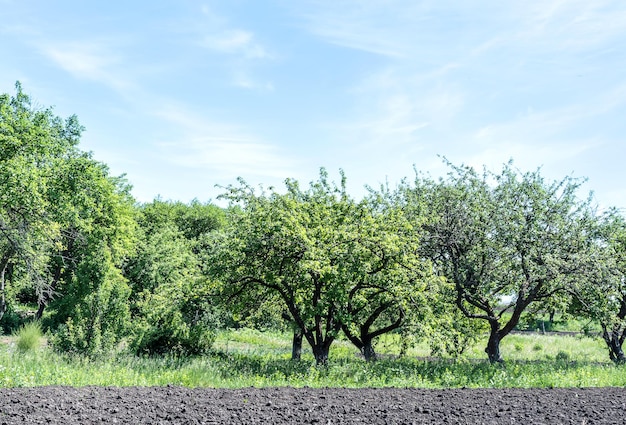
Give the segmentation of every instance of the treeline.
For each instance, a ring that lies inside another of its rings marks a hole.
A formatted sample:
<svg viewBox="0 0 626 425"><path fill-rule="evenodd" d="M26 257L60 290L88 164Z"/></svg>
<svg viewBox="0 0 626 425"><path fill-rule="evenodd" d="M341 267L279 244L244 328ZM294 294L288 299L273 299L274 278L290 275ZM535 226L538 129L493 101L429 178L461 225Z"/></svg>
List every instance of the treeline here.
<svg viewBox="0 0 626 425"><path fill-rule="evenodd" d="M428 338L434 353L459 354L485 332L490 334L485 352L491 362L501 362L500 342L526 318L540 311L560 312L599 323L611 359L617 363L626 362L622 348L626 333L626 221L616 209L597 213L591 197L580 194L581 180L569 177L546 182L539 171L521 172L511 162L496 172L449 164L447 177L436 179L420 174L394 187L371 188L360 201L347 192L343 172L337 184L322 169L318 178L305 187L288 178L284 188L263 190L251 187L243 181L223 189L228 208L200 202L183 203L159 200L140 205L132 198L127 180L110 175L108 168L78 147L83 129L75 116L62 120L49 109L35 108L18 83L15 95L0 95L0 322L8 333L26 319L19 307L27 304L49 333L51 345L61 351L96 355L112 351L122 344L136 354L198 355L209 351L219 327L290 328L293 332L293 359L299 359L303 340L310 346L318 364L327 363L332 343L342 334L359 349L367 360L376 359L375 338L391 331L402 336L405 345L416 339Z"/></svg>

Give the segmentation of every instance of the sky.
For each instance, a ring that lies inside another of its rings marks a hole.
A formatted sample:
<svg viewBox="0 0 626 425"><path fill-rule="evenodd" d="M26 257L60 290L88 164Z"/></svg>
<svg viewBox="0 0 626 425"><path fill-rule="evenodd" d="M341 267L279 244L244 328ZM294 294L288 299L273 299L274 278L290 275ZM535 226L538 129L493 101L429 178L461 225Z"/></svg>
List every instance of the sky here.
<svg viewBox="0 0 626 425"><path fill-rule="evenodd" d="M294 178L304 184L316 179L322 166L338 181L340 168L346 172L349 190L360 197L366 185L395 184L404 178L413 179L416 169L437 178L448 171L442 160L498 171L510 158L521 171L540 169L549 181L570 176L588 178L583 195L592 190L599 205L626 208L626 3L622 0L195 0L145 0L88 2L80 0L0 0L0 93L13 93L16 80L41 107L53 106L57 116L77 115L85 129L80 146L108 165L113 175L126 174L138 202L148 202L155 199L211 202L239 177L254 185L282 187L285 178Z"/></svg>

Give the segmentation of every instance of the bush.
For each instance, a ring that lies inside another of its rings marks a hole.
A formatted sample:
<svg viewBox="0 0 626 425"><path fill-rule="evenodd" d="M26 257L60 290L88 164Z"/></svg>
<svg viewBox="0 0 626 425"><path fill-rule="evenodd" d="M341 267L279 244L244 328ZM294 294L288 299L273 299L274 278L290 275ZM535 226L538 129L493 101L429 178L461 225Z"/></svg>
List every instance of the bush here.
<svg viewBox="0 0 626 425"><path fill-rule="evenodd" d="M65 289L67 293L54 305L56 309L55 320L51 344L57 351L83 354L89 356L108 354L113 351L127 334L130 323L130 314L128 301L131 290L117 269L110 262L110 253L104 249L91 253L78 267L76 275Z"/></svg>
<svg viewBox="0 0 626 425"><path fill-rule="evenodd" d="M564 351L559 351L555 357L557 361L561 361L566 362L570 360L570 354Z"/></svg>
<svg viewBox="0 0 626 425"><path fill-rule="evenodd" d="M202 355L208 353L212 346L215 339L215 332L199 324L190 326L183 323L180 323L169 326L149 326L142 332L135 335L130 344L131 350L136 354L159 355L170 354L184 356Z"/></svg>
<svg viewBox="0 0 626 425"><path fill-rule="evenodd" d="M43 337L41 326L39 322L35 321L36 322L31 322L24 325L18 330L16 334L17 340L16 344L18 349L23 352L35 350L41 346Z"/></svg>

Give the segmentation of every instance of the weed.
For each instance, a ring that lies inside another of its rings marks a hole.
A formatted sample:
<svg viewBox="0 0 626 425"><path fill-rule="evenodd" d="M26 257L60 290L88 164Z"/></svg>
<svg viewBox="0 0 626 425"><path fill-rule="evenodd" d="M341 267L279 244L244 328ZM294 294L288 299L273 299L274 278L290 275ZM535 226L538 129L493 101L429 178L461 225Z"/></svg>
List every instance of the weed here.
<svg viewBox="0 0 626 425"><path fill-rule="evenodd" d="M569 337L526 335L516 335L502 348L511 354L504 367L491 365L478 350L471 350L458 359L445 358L425 360L414 355L401 358L387 354L381 345L379 362L366 363L354 347L344 341L338 341L331 351L331 358L328 367L317 368L310 350L304 350L301 362L290 361L290 334L246 332L239 336L235 330L218 335L215 348L207 355L196 357L140 357L127 354L95 358L61 354L46 347L26 353L0 346L0 387L47 385L84 386L89 385L124 386L161 386L169 384L196 387L230 388L291 386L296 387L409 387L432 388L522 387L526 388L626 386L626 368L617 367L610 362L600 341L588 339L581 348L579 340ZM534 343L543 347L540 354L524 348L532 348ZM513 349L516 343L525 349L518 352ZM390 339L389 348L396 349ZM242 342L228 341L231 337Z"/></svg>
<svg viewBox="0 0 626 425"><path fill-rule="evenodd" d="M559 351L556 356L555 359L558 361L569 361L570 359L570 354L564 351Z"/></svg>
<svg viewBox="0 0 626 425"><path fill-rule="evenodd" d="M29 351L33 351L39 348L42 344L43 336L40 323L36 321L28 323L24 325L19 329L15 335L16 337L16 345L19 350L23 352Z"/></svg>

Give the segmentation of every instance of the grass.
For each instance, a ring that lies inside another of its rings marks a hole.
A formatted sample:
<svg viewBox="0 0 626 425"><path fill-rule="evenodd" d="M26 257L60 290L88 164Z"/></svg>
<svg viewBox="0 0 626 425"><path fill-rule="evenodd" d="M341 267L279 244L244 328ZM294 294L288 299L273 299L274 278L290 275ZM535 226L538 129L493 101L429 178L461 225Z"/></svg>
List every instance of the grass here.
<svg viewBox="0 0 626 425"><path fill-rule="evenodd" d="M17 332L16 335L16 346L21 352L32 351L36 350L42 345L43 337L41 326L39 322L35 321L24 324Z"/></svg>
<svg viewBox="0 0 626 425"><path fill-rule="evenodd" d="M393 355L398 346L393 337L388 337L379 342L377 347L382 359L373 363L367 363L357 356L356 350L345 341L338 341L331 349L331 358L329 367L316 367L305 342L302 362L290 362L290 336L277 333L263 333L251 330L225 331L219 334L212 355L195 358L151 358L126 355L94 360L58 355L45 346L38 350L21 350L17 348L18 337L10 344L0 346L0 386L9 387L52 385L83 386L87 385L146 386L171 384L192 387L216 387L225 388L283 386L304 387L412 387L435 388L472 387L569 387L626 386L626 367L618 367L609 362L606 351L599 340L574 337L538 335L511 335L502 342L502 352L507 362L503 365L492 365L485 361L481 343L471 348L459 359L423 360L429 354L426 345L419 345L411 349L407 357L397 358ZM541 350L533 349L540 344Z"/></svg>

